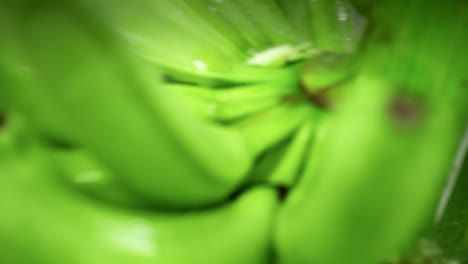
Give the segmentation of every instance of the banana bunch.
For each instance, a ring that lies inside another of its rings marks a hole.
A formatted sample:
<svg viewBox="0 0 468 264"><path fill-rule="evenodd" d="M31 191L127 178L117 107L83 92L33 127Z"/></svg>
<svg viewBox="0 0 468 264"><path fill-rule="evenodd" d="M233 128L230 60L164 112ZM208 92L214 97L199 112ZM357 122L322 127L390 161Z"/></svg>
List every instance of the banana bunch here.
<svg viewBox="0 0 468 264"><path fill-rule="evenodd" d="M0 3L0 218L0 263L68 263L79 264L108 263L215 264L219 263L350 264L377 264L398 257L434 224L433 217L456 155L468 120L467 93L468 68L465 27L468 23L468 4L454 0L452 4L419 0L403 1L287 0L72 0L7 0Z"/></svg>

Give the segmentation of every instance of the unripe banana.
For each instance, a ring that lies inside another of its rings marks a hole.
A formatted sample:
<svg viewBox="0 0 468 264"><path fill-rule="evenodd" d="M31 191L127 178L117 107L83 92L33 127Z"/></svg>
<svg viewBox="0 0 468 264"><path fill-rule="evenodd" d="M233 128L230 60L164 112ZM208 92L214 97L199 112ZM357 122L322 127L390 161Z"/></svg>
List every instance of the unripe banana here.
<svg viewBox="0 0 468 264"><path fill-rule="evenodd" d="M252 161L243 141L236 131L198 120L181 104L177 94L159 83L153 70L128 56L114 35L101 32L99 21L67 4L44 6L41 12L29 13L16 28L21 41L15 43L23 49L30 70L29 75L34 81L15 91L15 96L28 99L30 90L42 95L37 100L40 107L50 107L55 119L73 132L73 144L87 147L124 182L157 206L174 208L200 206L215 202L228 196L244 177ZM122 155L123 149L132 155L132 161L127 160L126 155ZM51 42L57 35L62 37ZM85 27L90 22L93 27Z"/></svg>
<svg viewBox="0 0 468 264"><path fill-rule="evenodd" d="M240 132L244 139L247 147L250 154L255 157L293 133L297 130L310 114L311 110L307 105L301 104L297 105L293 104L291 105L286 103L278 107L267 110L256 115L237 124L236 127Z"/></svg>
<svg viewBox="0 0 468 264"><path fill-rule="evenodd" d="M22 152L10 152L9 156L0 160L0 190L2 216L0 220L0 241L2 248L1 263L73 263L78 264L101 263L169 263L174 264L197 263L268 263L270 234L277 205L276 193L272 189L260 187L250 190L229 204L203 211L171 213L159 213L115 207L95 201L78 193L72 192L57 179L46 158L47 154L35 144Z"/></svg>
<svg viewBox="0 0 468 264"><path fill-rule="evenodd" d="M390 1L381 5L381 17L385 16L373 30L358 65L359 75L352 83L353 87L346 102L327 123L319 140L315 141L314 149L302 178L293 190L281 212L277 228L276 239L280 262L290 264L314 263L329 264L343 263L352 264L374 264L397 256L410 245L433 218L438 199L448 174L467 121L465 96L462 85L468 64L464 58L466 54L465 43L466 35L461 34L462 27L467 21L467 10L439 2L416 1L406 4ZM400 27L390 27L389 36L382 40L384 30L396 14L403 14ZM444 43L451 43L453 47L444 50L440 60L435 62L428 54L437 54ZM430 36L443 33L446 38L435 40ZM420 34L411 41L412 47L408 47L407 37ZM424 12L418 8L425 4Z"/></svg>
<svg viewBox="0 0 468 264"><path fill-rule="evenodd" d="M208 87L179 84L170 84L170 88L179 90L188 102L190 108L199 113L200 117L221 121L230 121L242 118L262 111L280 104L289 95L297 94L297 82L288 81L280 81L273 83L264 83L228 88L213 89Z"/></svg>
<svg viewBox="0 0 468 264"><path fill-rule="evenodd" d="M270 69L246 66L245 64L251 52L249 45L238 43L240 36L233 40L219 33L219 29L207 22L206 18L201 18L198 13L207 2L180 1L173 1L141 2L136 3L132 1L120 7L113 5L108 5L114 8L101 8L107 20L127 39L129 47L145 59L163 69L167 75L181 81L216 86L235 83L242 84L283 78L285 72L279 69ZM222 21L222 17L217 14L213 14L214 17ZM195 10L191 9L191 5L197 6ZM229 27L225 23L222 28ZM168 4L168 10L164 7ZM163 11L165 15L160 15ZM214 24L218 25L222 22Z"/></svg>
<svg viewBox="0 0 468 264"><path fill-rule="evenodd" d="M275 0L235 0L243 11L254 21L255 25L261 29L261 31L265 33L273 45L296 44L299 42L299 37L294 30Z"/></svg>
<svg viewBox="0 0 468 264"><path fill-rule="evenodd" d="M369 20L370 29L356 53L365 21L346 0L146 0L64 1L6 0L0 4L0 199L0 227L1 263L163 263L196 263L375 264L398 257L430 223L459 141L468 121L466 98L468 58L464 31L468 21L468 5L422 0L383 0L371 7L369 0L354 0ZM279 207L274 189L273 185L285 202ZM6 108L7 127L1 125Z"/></svg>

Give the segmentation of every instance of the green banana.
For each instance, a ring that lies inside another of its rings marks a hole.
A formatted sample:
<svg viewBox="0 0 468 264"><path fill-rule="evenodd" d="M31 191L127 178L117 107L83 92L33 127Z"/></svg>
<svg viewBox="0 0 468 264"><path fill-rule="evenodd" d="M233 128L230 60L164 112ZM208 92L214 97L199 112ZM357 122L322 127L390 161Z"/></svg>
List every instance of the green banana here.
<svg viewBox="0 0 468 264"><path fill-rule="evenodd" d="M107 35L94 36L92 30L81 25L84 16L70 9L65 4L61 7L57 6L46 6L40 16L29 15L20 28L22 42L17 44L23 49L33 76L41 86L31 84L25 89L16 89L15 96L24 98L28 96L27 91L34 90L35 94L42 94L38 99L40 106L47 106L59 114L52 115L74 133L72 143L87 147L110 169L139 194L158 206L165 207L189 207L206 205L227 197L243 178L250 166L251 159L241 138L236 131L198 120L179 102L177 94L159 84L151 70L143 64L126 57L113 35L101 43L97 40ZM134 158L131 163L121 153L122 149L134 154ZM51 44L50 39L61 34L60 39ZM204 142L199 140L200 135L210 139ZM118 119L109 119L108 116L118 116ZM81 52L86 52L86 57L80 56ZM185 166L180 166L179 161L183 161ZM226 170L226 165L233 169ZM182 191L184 196L177 195ZM50 56L53 49L54 56Z"/></svg>
<svg viewBox="0 0 468 264"><path fill-rule="evenodd" d="M466 91L468 61L464 25L468 24L468 5L417 0L405 1L384 0L373 6L369 0L354 0L371 25L356 53L365 21L345 0L239 0L53 1L7 0L0 5L0 176L0 209L4 215L0 220L0 263L268 263L373 264L397 258L431 223L433 213L468 118ZM278 204L277 192L288 191L282 206ZM2 128L3 114L8 122Z"/></svg>
<svg viewBox="0 0 468 264"><path fill-rule="evenodd" d="M315 143L307 168L281 210L276 231L276 242L280 261L285 263L358 264L371 264L398 256L429 223L453 159L467 120L462 84L467 64L460 54L466 38L461 32L463 25L467 23L466 9L447 5L441 2L414 1L410 3L388 1L380 5L375 15L381 18L385 16L389 20L381 19L371 34L358 66L359 76L352 83L353 88L347 100L325 124L322 136ZM403 14L401 26L391 27L391 41L382 41L383 28L391 25L394 14ZM452 43L452 47L444 51L443 59L434 61L426 54L435 54L444 43ZM445 35L446 39L427 41L433 33ZM410 43L415 47L408 47L407 36L415 36ZM425 5L424 12L419 8Z"/></svg>
<svg viewBox="0 0 468 264"><path fill-rule="evenodd" d="M288 44L297 44L299 41L298 33L294 30L275 0L236 0L239 6L254 22L266 35L274 46Z"/></svg>
<svg viewBox="0 0 468 264"><path fill-rule="evenodd" d="M221 89L216 89L205 87L180 84L169 84L170 88L178 90L184 95L184 99L188 101L189 108L198 113L202 117L213 120L224 121L234 120L257 113L280 104L287 96L297 93L297 84L288 80L274 83L264 83Z"/></svg>
<svg viewBox="0 0 468 264"><path fill-rule="evenodd" d="M285 104L279 107L264 111L252 117L235 124L235 126L243 137L246 143L247 148L250 154L255 157L278 142L290 135L299 128L301 124L310 114L311 109L305 104L293 105Z"/></svg>
<svg viewBox="0 0 468 264"><path fill-rule="evenodd" d="M36 145L30 147L21 154L12 152L0 161L0 187L2 195L0 228L2 249L0 259L2 263L153 263L268 263L270 233L277 205L276 193L272 189L260 187L248 191L230 204L214 208L209 211L174 213L153 213L112 207L72 192L58 181L49 166L42 149ZM17 192L19 188L28 194ZM42 241L36 243L30 241Z"/></svg>
<svg viewBox="0 0 468 264"><path fill-rule="evenodd" d="M203 39L202 43L208 44L217 50L224 52L226 56L230 56L234 55L241 58L247 56L248 45L235 27L229 23L221 16L210 10L208 1L201 0L192 1L178 0L173 1L165 0L152 1L148 0L136 2L128 1L120 1L119 5L115 5L113 1L103 1L97 2L89 1L93 8L102 11L105 17L108 17L112 23L119 27L123 26L122 30L132 29L148 33L155 32L168 35L173 38L179 38L179 40L194 38L191 41ZM155 44L161 46L167 45L167 43L160 43L159 38ZM171 27L166 27L165 23L172 23ZM185 53L183 49L175 49L180 52ZM139 36L145 36L145 34Z"/></svg>
<svg viewBox="0 0 468 264"><path fill-rule="evenodd" d="M39 103L44 100L44 94L33 88L36 81L31 73L31 69L25 61L24 55L16 44L17 38L14 34L12 28L13 11L5 5L0 5L0 32L2 36L0 40L0 47L4 52L0 53L0 70L4 84L1 90L1 97L8 106L8 110L22 111L29 112L29 122L33 124L32 129L39 127L43 134L69 141L72 137L71 133L68 129L69 125L67 123L66 118L60 111L56 111L52 105ZM20 89L29 96L17 96L16 93Z"/></svg>
<svg viewBox="0 0 468 264"><path fill-rule="evenodd" d="M250 46L243 44L238 44L239 40L227 39L226 34L221 34L211 24L207 24L207 18L202 18L197 14L206 3L202 1L170 1L142 2L136 3L132 1L120 8L101 8L108 19L124 36L130 47L142 57L163 69L167 75L181 81L193 82L213 86L217 86L235 83L249 83L276 79L280 79L285 73L278 69L268 69L256 67L248 67L244 64L248 59ZM215 25L221 24L221 19L216 15L212 15L218 19ZM221 28L228 28L229 24L223 24ZM165 15L160 15L163 9ZM167 20L167 16L173 17Z"/></svg>

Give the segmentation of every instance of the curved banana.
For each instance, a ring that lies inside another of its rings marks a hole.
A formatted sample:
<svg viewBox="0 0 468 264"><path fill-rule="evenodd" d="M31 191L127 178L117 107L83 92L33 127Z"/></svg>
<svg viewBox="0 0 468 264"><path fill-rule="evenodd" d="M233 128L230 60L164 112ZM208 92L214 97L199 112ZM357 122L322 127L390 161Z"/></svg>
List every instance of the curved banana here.
<svg viewBox="0 0 468 264"><path fill-rule="evenodd" d="M255 157L283 139L294 133L306 119L310 114L311 110L307 105L303 104L296 105L293 103L292 105L286 104L267 110L247 119L242 121L235 125L246 142L245 144L250 154Z"/></svg>
<svg viewBox="0 0 468 264"><path fill-rule="evenodd" d="M270 242L272 225L277 205L276 193L272 189L261 187L250 190L229 204L213 208L208 211L191 211L175 213L158 213L114 207L105 203L97 202L79 194L72 192L57 179L53 169L48 162L44 150L33 144L22 152L12 152L0 160L0 190L2 216L0 220L0 241L2 248L1 263L73 263L77 264L102 263L161 263L174 264L197 263L269 263Z"/></svg>
<svg viewBox="0 0 468 264"><path fill-rule="evenodd" d="M0 132L0 202L0 225L1 263L202 263L262 263L375 264L398 256L429 223L468 116L465 91L467 83L466 36L462 35L468 16L468 5L419 0L406 1L382 0L369 15L372 25L359 53L354 56L365 22L345 0L188 0L58 1L5 0L0 5L0 111L8 109L8 126ZM264 186L286 187L290 192L281 208L273 188ZM340 100L336 107L318 110L321 100ZM26 129L21 129L21 118L16 118L17 111L25 115ZM369 0L354 0L363 11ZM433 38L435 32L445 39Z"/></svg>
<svg viewBox="0 0 468 264"><path fill-rule="evenodd" d="M438 2L417 1L408 3L389 1L381 5L376 17L386 17L377 24L361 57L358 76L346 102L328 122L322 136L316 141L307 169L281 211L276 234L276 242L281 263L362 264L374 264L399 255L430 222L446 178L450 171L455 152L467 121L465 96L462 86L468 64L464 58L467 54L463 51L467 36L460 33L467 20L467 9ZM444 43L452 43L453 47L444 50L444 60L434 61L428 54L436 54ZM403 14L402 23L387 32L381 31L393 24L392 15ZM426 41L431 35L445 33L446 39ZM391 34L391 39L386 42L382 41L382 33ZM412 47L408 47L407 36L417 36L411 43Z"/></svg>
<svg viewBox="0 0 468 264"><path fill-rule="evenodd" d="M181 84L169 84L170 88L178 90L182 93L190 108L200 116L211 120L224 121L230 121L242 118L262 111L274 107L282 102L289 95L297 94L297 86L296 81L292 81L288 80L269 83L271 82L225 88L212 88L200 86Z"/></svg>
<svg viewBox="0 0 468 264"><path fill-rule="evenodd" d="M128 1L119 6L111 4L112 8L104 7L100 8L108 22L113 24L116 29L124 36L131 48L148 61L163 69L166 75L181 81L193 82L211 86L217 86L229 84L241 84L281 79L285 72L280 69L270 69L258 67L251 67L244 65L250 54L251 46L237 42L240 36L233 40L220 33L216 26L221 24L223 17L219 14L212 14L205 18L200 17L200 10L209 8L208 2L202 1L169 1L144 1L140 2ZM229 24L223 24L221 28L232 27L230 31L236 31L235 27ZM206 21L214 16L218 22L211 24ZM236 32L232 36L237 36Z"/></svg>
<svg viewBox="0 0 468 264"><path fill-rule="evenodd" d="M300 41L296 31L292 27L276 1L272 0L235 0L246 15L252 19L256 26L260 28L262 32L264 32L273 45L296 44Z"/></svg>
<svg viewBox="0 0 468 264"><path fill-rule="evenodd" d="M79 9L68 3L57 5L43 5L41 11L27 12L25 7L21 7L23 17L16 17L16 28L20 41L14 42L24 55L24 62L30 70L24 74L32 81L15 89L14 96L28 101L32 90L38 108L49 108L56 126L65 128L71 134L72 144L86 147L121 179L143 197L160 207L179 208L206 205L226 198L241 181L246 174L252 160L241 137L236 131L196 119L180 102L179 94L161 85L153 69L129 56L115 36L101 31L103 25L83 8ZM34 117L34 109L23 109ZM91 27L86 27L87 23L93 23Z"/></svg>

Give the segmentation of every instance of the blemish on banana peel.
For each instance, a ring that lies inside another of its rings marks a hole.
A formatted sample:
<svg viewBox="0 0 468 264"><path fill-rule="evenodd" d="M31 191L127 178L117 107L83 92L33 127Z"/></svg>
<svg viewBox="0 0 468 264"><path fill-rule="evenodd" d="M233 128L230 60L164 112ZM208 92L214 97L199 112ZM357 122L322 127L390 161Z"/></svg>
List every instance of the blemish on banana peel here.
<svg viewBox="0 0 468 264"><path fill-rule="evenodd" d="M398 94L392 98L390 102L389 109L390 117L393 123L399 128L407 130L408 129L412 130L421 126L424 120L425 116L424 105L421 99L415 96L407 94Z"/></svg>

